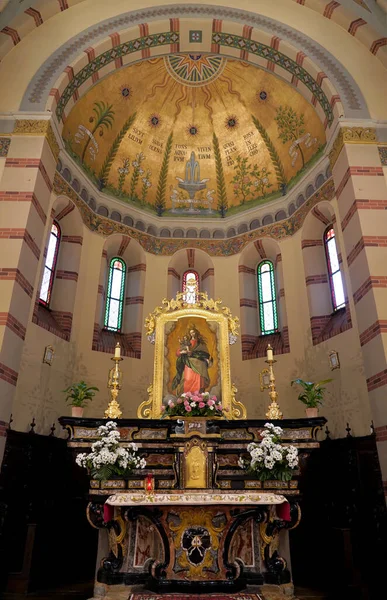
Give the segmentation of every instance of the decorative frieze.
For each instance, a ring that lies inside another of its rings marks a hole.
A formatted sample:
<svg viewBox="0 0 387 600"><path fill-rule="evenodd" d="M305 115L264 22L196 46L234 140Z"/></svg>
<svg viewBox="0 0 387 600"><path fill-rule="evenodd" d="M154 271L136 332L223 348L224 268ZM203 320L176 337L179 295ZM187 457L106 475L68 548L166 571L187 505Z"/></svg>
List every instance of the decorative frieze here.
<svg viewBox="0 0 387 600"><path fill-rule="evenodd" d="M338 158L345 143L370 144L374 144L377 142L376 137L376 128L350 127L341 127L329 154L331 168L332 170Z"/></svg>

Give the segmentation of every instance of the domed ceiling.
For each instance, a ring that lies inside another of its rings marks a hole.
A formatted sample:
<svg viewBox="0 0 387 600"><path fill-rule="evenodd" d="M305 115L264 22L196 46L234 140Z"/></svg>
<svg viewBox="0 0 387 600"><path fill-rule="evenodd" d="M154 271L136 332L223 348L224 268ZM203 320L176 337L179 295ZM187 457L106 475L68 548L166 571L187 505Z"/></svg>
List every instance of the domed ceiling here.
<svg viewBox="0 0 387 600"><path fill-rule="evenodd" d="M75 105L66 119L63 134L66 149L98 188L122 201L164 216L225 216L271 200L286 193L320 155L325 144L324 127L313 107L289 84L264 70L241 61L208 54L175 54L141 62L116 71L91 88Z"/></svg>

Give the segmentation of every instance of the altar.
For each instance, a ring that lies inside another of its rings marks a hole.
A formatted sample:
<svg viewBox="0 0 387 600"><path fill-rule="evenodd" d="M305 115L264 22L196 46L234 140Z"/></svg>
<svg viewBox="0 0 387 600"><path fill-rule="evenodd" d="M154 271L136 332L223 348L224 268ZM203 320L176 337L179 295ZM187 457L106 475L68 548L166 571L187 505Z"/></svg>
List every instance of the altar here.
<svg viewBox="0 0 387 600"><path fill-rule="evenodd" d="M298 485L302 470L293 466L286 477L264 466L266 477L245 466L253 447L257 449L266 435L277 441L281 431L281 443L268 442L279 451L286 448L290 465L297 451L303 465L312 450L318 447L317 432L325 422L325 418L283 419L277 400L273 370L273 353L268 349L268 385L270 402L266 419L247 419L247 412L232 383L228 345L237 342L238 322L222 304L200 293L190 305L182 293L175 300L163 302L146 321L148 339L155 347L153 382L148 388L149 398L139 405L137 418L124 419L117 398L122 385L119 346L113 358L114 366L108 375L111 400L104 418L61 417L60 422L69 433L68 445L76 455L85 451L77 463L89 468L91 478L87 518L91 526L99 530L99 537L95 597L110 597L112 590L124 587L129 593L136 585L155 593L234 593L267 584L292 588L291 565L288 534L301 520ZM112 431L107 453L133 458L132 468L125 469L107 465L104 476L88 458L101 451L107 430ZM186 386L192 384L201 388L191 393ZM286 464L285 455L280 453L281 464Z"/></svg>

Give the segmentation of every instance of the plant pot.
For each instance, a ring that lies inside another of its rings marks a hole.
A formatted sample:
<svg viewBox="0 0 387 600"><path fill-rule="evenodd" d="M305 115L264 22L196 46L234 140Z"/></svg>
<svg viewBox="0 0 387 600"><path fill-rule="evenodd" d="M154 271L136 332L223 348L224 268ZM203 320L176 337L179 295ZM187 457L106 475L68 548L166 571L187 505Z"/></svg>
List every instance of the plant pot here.
<svg viewBox="0 0 387 600"><path fill-rule="evenodd" d="M313 418L318 417L318 408L316 407L312 407L314 408L307 408L305 409L306 415L309 418Z"/></svg>
<svg viewBox="0 0 387 600"><path fill-rule="evenodd" d="M71 409L72 413L72 417L76 417L79 418L83 416L83 412L84 408L82 407L76 406L72 406Z"/></svg>

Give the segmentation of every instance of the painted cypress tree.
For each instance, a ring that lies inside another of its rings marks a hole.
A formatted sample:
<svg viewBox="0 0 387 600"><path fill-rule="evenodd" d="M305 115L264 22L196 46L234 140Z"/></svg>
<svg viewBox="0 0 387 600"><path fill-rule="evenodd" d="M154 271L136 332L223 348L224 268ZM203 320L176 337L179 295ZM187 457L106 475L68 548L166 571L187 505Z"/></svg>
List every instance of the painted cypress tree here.
<svg viewBox="0 0 387 600"><path fill-rule="evenodd" d="M161 216L165 210L166 204L166 186L168 173L169 161L172 148L172 144L173 136L172 131L168 138L165 149L159 177L156 195L155 208L158 216Z"/></svg>
<svg viewBox="0 0 387 600"><path fill-rule="evenodd" d="M213 135L213 142L215 161L216 172L217 182L217 193L218 199L217 208L220 213L222 218L224 218L228 207L226 188L224 174L221 157L218 138L214 132Z"/></svg>

